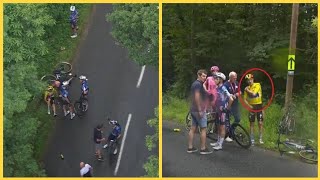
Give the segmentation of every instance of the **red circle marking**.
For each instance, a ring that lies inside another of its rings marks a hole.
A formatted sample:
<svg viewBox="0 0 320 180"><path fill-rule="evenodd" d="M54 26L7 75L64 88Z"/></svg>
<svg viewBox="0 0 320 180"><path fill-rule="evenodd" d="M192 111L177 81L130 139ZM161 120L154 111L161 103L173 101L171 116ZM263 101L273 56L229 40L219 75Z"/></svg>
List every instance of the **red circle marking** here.
<svg viewBox="0 0 320 180"><path fill-rule="evenodd" d="M246 74L247 74L252 71L260 71L267 75L271 83L272 91L272 95L268 102L268 104L261 109L255 110L251 109L244 101L245 100L243 100L241 95L238 97L240 97L240 101L243 106L244 107L251 112L259 112L264 110L270 106L273 98L274 96L274 84L272 79L268 73L264 70L259 68L252 68L248 70L247 70L242 76L240 80L239 85L238 93L241 94L241 85L242 81Z"/></svg>

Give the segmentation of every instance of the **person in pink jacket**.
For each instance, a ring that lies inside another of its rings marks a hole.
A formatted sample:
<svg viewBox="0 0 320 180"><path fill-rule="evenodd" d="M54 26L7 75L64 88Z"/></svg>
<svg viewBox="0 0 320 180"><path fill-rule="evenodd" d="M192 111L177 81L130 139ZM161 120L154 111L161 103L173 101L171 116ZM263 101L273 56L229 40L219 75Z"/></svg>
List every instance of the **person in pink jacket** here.
<svg viewBox="0 0 320 180"><path fill-rule="evenodd" d="M210 70L211 70L212 76L208 77L204 83L203 84L204 89L205 89L209 96L208 101L209 99L208 105L210 107L206 109L210 109L215 110L215 106L217 99L217 87L214 80L214 77L217 72L219 72L219 67L217 66L212 66Z"/></svg>

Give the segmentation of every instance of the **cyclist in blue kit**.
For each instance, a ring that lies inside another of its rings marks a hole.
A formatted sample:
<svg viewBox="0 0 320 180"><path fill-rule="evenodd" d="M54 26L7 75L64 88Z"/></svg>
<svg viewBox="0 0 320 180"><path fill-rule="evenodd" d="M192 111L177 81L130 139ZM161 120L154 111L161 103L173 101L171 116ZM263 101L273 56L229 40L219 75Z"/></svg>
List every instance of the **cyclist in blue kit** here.
<svg viewBox="0 0 320 180"><path fill-rule="evenodd" d="M110 120L108 117L109 124L113 125L112 126L112 131L109 135L106 143L103 147L103 148L107 148L108 147L108 143L112 140L116 142L118 142L118 140L121 136L121 127L119 123L115 120ZM114 154L116 154L118 150L117 145L116 148L114 152Z"/></svg>

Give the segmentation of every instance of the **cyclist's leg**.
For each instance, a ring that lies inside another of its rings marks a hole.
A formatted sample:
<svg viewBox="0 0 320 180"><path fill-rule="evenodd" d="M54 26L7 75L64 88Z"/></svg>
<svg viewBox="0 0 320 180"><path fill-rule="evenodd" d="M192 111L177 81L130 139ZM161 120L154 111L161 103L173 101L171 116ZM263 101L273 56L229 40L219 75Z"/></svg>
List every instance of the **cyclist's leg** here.
<svg viewBox="0 0 320 180"><path fill-rule="evenodd" d="M71 27L74 35L75 33L75 27L76 29L75 24L74 22L71 22Z"/></svg>
<svg viewBox="0 0 320 180"><path fill-rule="evenodd" d="M260 143L263 143L262 139L263 129L263 121L264 119L262 111L258 111L260 112L257 112L257 118L259 130L259 139ZM262 106L261 104L261 106L259 105L258 109L259 107L261 110Z"/></svg>
<svg viewBox="0 0 320 180"><path fill-rule="evenodd" d="M48 110L48 114L50 114L50 107L51 105L50 98L47 98L46 101Z"/></svg>
<svg viewBox="0 0 320 180"><path fill-rule="evenodd" d="M70 101L69 108L70 112L73 113L74 113L74 107L72 103Z"/></svg>
<svg viewBox="0 0 320 180"><path fill-rule="evenodd" d="M219 145L222 146L225 136L226 132L226 125L225 127L226 123L226 113L221 113L220 120L220 128L219 126L220 136Z"/></svg>
<svg viewBox="0 0 320 180"><path fill-rule="evenodd" d="M70 98L68 96L68 99L70 103L68 103L68 105L69 111L72 112L70 113L74 115L74 107Z"/></svg>
<svg viewBox="0 0 320 180"><path fill-rule="evenodd" d="M113 137L112 133L110 133L107 139L106 143L103 147L103 148L107 148L111 139L112 141L114 139L114 135Z"/></svg>
<svg viewBox="0 0 320 180"><path fill-rule="evenodd" d="M74 22L75 29L75 33L77 33L78 27L77 21Z"/></svg>
<svg viewBox="0 0 320 180"><path fill-rule="evenodd" d="M63 105L64 115L66 116L70 113L69 102L67 102L64 98L63 100Z"/></svg>
<svg viewBox="0 0 320 180"><path fill-rule="evenodd" d="M63 105L64 116L67 116L68 112L67 114L66 103L63 99L63 103L62 101Z"/></svg>
<svg viewBox="0 0 320 180"><path fill-rule="evenodd" d="M256 113L254 112L250 112L249 110L249 114L250 128L250 138L253 143L254 141L254 127L255 117Z"/></svg>
<svg viewBox="0 0 320 180"><path fill-rule="evenodd" d="M222 149L222 145L225 137L225 113L223 113L219 110L218 112L219 116L219 124L218 122L219 126L218 128L219 130L219 134L218 138L217 143L209 144L215 147L212 148L215 150L220 150Z"/></svg>
<svg viewBox="0 0 320 180"><path fill-rule="evenodd" d="M58 115L56 113L55 98L53 96L51 99L51 103L54 114L54 116Z"/></svg>
<svg viewBox="0 0 320 180"><path fill-rule="evenodd" d="M214 147L219 145L220 139L221 135L220 137L221 131L220 132L221 118L221 111L217 108L215 109L216 111L215 123L217 132L216 131L217 135L217 141L214 143L210 143L210 145Z"/></svg>

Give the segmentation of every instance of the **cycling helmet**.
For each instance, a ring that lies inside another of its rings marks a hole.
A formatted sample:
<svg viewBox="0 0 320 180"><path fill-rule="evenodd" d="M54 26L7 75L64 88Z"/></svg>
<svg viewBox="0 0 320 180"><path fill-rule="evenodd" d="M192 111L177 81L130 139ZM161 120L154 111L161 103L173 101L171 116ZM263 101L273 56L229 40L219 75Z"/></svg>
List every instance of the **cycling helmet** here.
<svg viewBox="0 0 320 180"><path fill-rule="evenodd" d="M70 11L73 11L71 12L75 11L75 6L70 6Z"/></svg>
<svg viewBox="0 0 320 180"><path fill-rule="evenodd" d="M117 121L115 120L109 120L109 124L116 125L117 123Z"/></svg>
<svg viewBox="0 0 320 180"><path fill-rule="evenodd" d="M48 86L47 90L50 91L54 90L53 89L53 86Z"/></svg>
<svg viewBox="0 0 320 180"><path fill-rule="evenodd" d="M212 66L211 69L211 71L219 71L219 67L217 66Z"/></svg>
<svg viewBox="0 0 320 180"><path fill-rule="evenodd" d="M253 79L255 77L251 74L247 74L245 77L245 79Z"/></svg>
<svg viewBox="0 0 320 180"><path fill-rule="evenodd" d="M83 80L88 80L85 78L87 77L82 75L78 77L80 78L78 79Z"/></svg>
<svg viewBox="0 0 320 180"><path fill-rule="evenodd" d="M217 72L215 76L216 77L218 77L222 79L222 80L226 80L226 76L222 73L221 72Z"/></svg>

